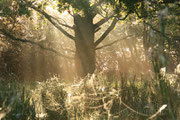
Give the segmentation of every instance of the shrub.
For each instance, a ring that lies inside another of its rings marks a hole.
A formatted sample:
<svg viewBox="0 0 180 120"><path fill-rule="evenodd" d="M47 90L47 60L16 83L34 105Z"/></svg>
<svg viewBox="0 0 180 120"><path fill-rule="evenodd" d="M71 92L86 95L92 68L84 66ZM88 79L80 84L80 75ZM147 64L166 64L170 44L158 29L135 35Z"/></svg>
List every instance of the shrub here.
<svg viewBox="0 0 180 120"><path fill-rule="evenodd" d="M6 120L35 120L36 113L35 111L35 107L33 101L31 101L29 91L25 89L25 87L20 84L16 82L9 82L11 83L4 82L2 83L1 81L0 88L0 108L2 109L0 113L0 117Z"/></svg>

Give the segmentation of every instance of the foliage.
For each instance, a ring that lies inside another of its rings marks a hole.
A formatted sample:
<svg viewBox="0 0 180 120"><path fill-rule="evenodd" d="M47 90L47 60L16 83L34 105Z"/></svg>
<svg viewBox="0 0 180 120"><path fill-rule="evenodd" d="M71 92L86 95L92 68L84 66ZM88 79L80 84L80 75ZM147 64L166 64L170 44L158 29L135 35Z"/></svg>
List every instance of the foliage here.
<svg viewBox="0 0 180 120"><path fill-rule="evenodd" d="M36 115L34 103L31 99L29 91L23 86L20 84L14 81L7 84L7 82L3 81L1 81L0 90L0 107L1 109L0 114L0 118L6 120L35 120Z"/></svg>

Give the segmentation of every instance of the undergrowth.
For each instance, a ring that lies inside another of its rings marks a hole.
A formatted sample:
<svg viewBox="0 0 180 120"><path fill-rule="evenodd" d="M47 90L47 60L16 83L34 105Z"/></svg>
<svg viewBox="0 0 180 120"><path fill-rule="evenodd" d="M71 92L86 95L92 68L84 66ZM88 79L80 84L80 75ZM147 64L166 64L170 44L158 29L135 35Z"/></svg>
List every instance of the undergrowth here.
<svg viewBox="0 0 180 120"><path fill-rule="evenodd" d="M30 91L26 89L26 87L19 83L14 81L9 83L1 81L0 86L0 119L7 120L35 120L36 118L36 114L34 101L31 100Z"/></svg>
<svg viewBox="0 0 180 120"><path fill-rule="evenodd" d="M0 89L0 118L7 120L53 120L84 120L88 119L93 120L146 120L150 119L155 120L178 120L180 116L180 100L179 83L178 81L179 77L172 83L167 76L162 76L158 79L148 76L135 76L125 75L121 74L120 77L112 74L111 78L104 74L93 75L94 74L83 79L74 80L79 82L74 83L70 84L64 83L60 79L56 77L49 79L44 82L36 82L35 86L28 90L26 86L16 82L12 82L7 84L2 83Z"/></svg>

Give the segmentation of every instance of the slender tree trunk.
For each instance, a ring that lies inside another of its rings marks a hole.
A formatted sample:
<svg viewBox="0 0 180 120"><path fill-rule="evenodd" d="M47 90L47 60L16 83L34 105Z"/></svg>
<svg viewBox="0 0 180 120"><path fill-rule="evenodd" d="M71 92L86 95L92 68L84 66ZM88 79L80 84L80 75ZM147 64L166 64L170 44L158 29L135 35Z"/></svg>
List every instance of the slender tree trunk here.
<svg viewBox="0 0 180 120"><path fill-rule="evenodd" d="M95 68L95 51L94 38L94 34L93 17L90 15L86 15L85 17L79 16L81 15L77 15L74 17L75 31L75 44L76 48L75 61L76 69L79 77L84 77L88 74L92 74L94 72Z"/></svg>

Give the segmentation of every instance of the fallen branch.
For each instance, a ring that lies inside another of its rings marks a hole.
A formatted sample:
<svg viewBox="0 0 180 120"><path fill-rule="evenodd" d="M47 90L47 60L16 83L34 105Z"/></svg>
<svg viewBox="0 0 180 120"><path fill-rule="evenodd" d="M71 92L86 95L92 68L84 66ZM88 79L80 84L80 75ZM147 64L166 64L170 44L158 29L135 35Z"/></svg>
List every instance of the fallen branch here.
<svg viewBox="0 0 180 120"><path fill-rule="evenodd" d="M121 102L121 98L120 101L126 108L135 113L142 116L147 117L149 117L145 120L151 120L158 116L161 112L163 110L168 106L166 104L161 106L158 111L154 114L153 115L149 115L142 113L139 112L133 109L126 104L122 101Z"/></svg>
<svg viewBox="0 0 180 120"><path fill-rule="evenodd" d="M121 100L121 102L126 108L135 113L142 116L146 117L150 116L149 115L141 113L133 109L123 102Z"/></svg>
<svg viewBox="0 0 180 120"><path fill-rule="evenodd" d="M150 120L154 118L161 113L161 111L165 109L167 106L166 104L164 105L160 108L159 109L156 113L150 116L147 120Z"/></svg>

